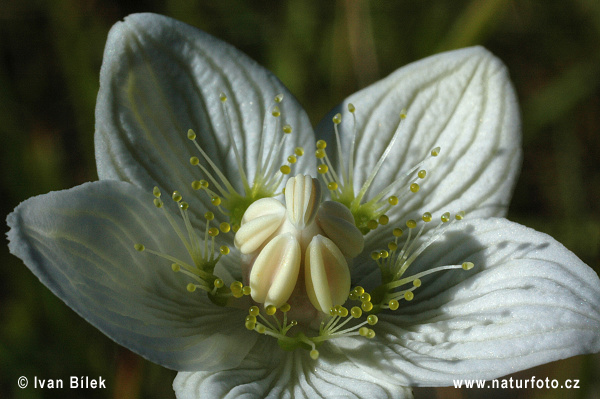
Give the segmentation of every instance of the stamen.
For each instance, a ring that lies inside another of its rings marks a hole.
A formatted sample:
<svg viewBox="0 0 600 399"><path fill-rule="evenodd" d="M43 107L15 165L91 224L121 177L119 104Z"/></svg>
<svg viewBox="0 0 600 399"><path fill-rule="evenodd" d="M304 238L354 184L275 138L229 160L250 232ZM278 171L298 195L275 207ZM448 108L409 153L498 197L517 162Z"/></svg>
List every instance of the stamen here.
<svg viewBox="0 0 600 399"><path fill-rule="evenodd" d="M225 127L234 155L236 164L243 188L243 192L238 192L217 165L200 145L193 130L188 130L188 138L193 142L201 157L192 156L189 163L199 168L202 174L214 187L215 191L208 189L208 184L202 185L207 180L197 180L191 183L195 190L202 189L210 196L212 204L216 206L223 205L221 211L230 218L230 223L234 226L239 226L243 215L249 205L261 198L272 197L279 194L278 190L284 177L291 173L291 166L297 162L297 157L302 156L304 152L302 148L297 148L294 154L288 157L288 163L283 165L278 164L286 137L293 133L292 125L286 124L281 128L282 111L279 107L283 100L283 95L279 94L274 99L275 105L265 113L260 139L259 151L256 170L252 184L250 184L243 166L244 163L234 138L227 95L221 92L220 97L222 111L225 121ZM267 135L282 134L278 144L271 145L268 154L263 157Z"/></svg>
<svg viewBox="0 0 600 399"><path fill-rule="evenodd" d="M136 243L133 247L140 252L146 252L169 261L173 272L182 273L194 281L187 284L186 289L190 292L195 292L198 288L208 293L210 298L217 304L223 305L227 302L227 298L236 294L223 289L224 285L223 280L214 275L214 270L221 257L229 254L230 250L225 244L216 249L215 240L220 232L227 233L231 230L231 226L225 222L220 224L219 228L210 226L210 222L214 219L214 213L206 212L204 216L206 220L204 235L202 240L192 225L189 215L189 204L185 202L178 191L174 191L171 197L178 207L185 229L185 234L164 204L161 198L161 193L157 186L153 188L154 206L163 210L164 215L185 247L190 257L191 262L184 260L162 252L147 248L144 244Z"/></svg>
<svg viewBox="0 0 600 399"><path fill-rule="evenodd" d="M434 242L439 239L450 226L464 217L464 212L457 213L451 221L448 211L441 216L441 223L430 232L427 240L418 245L418 241L422 234L425 225L433 220L431 213L425 212L422 217L423 222L416 235L412 238L412 232L417 226L417 221L409 220L405 223L408 228L408 235L400 251L398 241L404 232L398 228L393 230L394 241L388 243L389 253L386 249L373 253L372 257L379 267L382 274L382 284L376 291L380 292L381 301L375 308L397 310L400 300L411 301L414 297L414 290L421 286L421 278L432 273L452 269L458 269L471 270L475 265L471 262L465 262L459 265L444 265L420 272L408 277L403 277L407 270L417 257ZM412 282L412 287L405 287L400 290L396 290L404 286Z"/></svg>
<svg viewBox="0 0 600 399"><path fill-rule="evenodd" d="M316 157L320 162L318 171L330 192L333 200L341 203L348 207L354 216L356 225L362 233L366 234L380 225L379 218L384 215L404 197L420 192L420 184L416 181L426 179L427 171L421 168L430 158L425 158L383 189L369 199L365 200L366 195L374 180L391 151L401 131L401 121L406 118L406 110L401 111L397 128L392 138L375 166L357 193L354 192L353 183L353 163L355 147L356 129L356 109L353 104L348 104L348 110L353 116L353 135L349 154L343 154L341 144L340 134L338 126L342 121L342 115L338 113L332 119L334 128L335 138L337 144L339 164L341 171L341 179L327 154L325 141L321 140L317 143ZM431 151L431 157L437 156L441 149L437 147ZM392 190L399 190L392 196L386 199ZM346 166L344 159L349 159Z"/></svg>

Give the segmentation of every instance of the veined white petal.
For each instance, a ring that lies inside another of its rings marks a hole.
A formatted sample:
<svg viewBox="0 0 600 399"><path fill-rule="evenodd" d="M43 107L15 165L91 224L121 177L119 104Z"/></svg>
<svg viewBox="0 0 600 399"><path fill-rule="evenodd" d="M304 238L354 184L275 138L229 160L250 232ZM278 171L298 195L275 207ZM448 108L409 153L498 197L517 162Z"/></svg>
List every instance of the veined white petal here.
<svg viewBox="0 0 600 399"><path fill-rule="evenodd" d="M275 236L261 251L252 266L249 278L252 298L259 303L264 303L265 306L272 305L279 307L287 301L292 293L296 284L300 268L301 258L301 251L299 241L290 233Z"/></svg>
<svg viewBox="0 0 600 399"><path fill-rule="evenodd" d="M399 114L403 108L407 109L407 118L401 122L399 136L369 191L374 195L428 156L433 147L442 147L439 156L426 162L423 167L428 173L424 180L416 179L416 171L412 175L422 187L420 191L399 204L389 216L400 215L402 219L418 217L417 212L430 211L436 218L444 212L463 210L474 216L504 216L521 162L521 142L519 112L515 93L503 64L484 48L474 47L439 54L405 66L384 79L350 96L330 113L317 127L317 135L326 138L328 142L334 144L332 116L340 111L344 117L339 127L344 155L349 152L353 135L353 121L346 104L352 103L356 108L356 152L354 158L354 186L357 191L371 172L393 137L400 120ZM337 158L337 150L327 153Z"/></svg>
<svg viewBox="0 0 600 399"><path fill-rule="evenodd" d="M199 397L207 397L217 399L258 398L293 398L298 399L337 398L360 399L364 398L383 399L409 399L413 397L410 388L396 385L384 380L374 378L365 370L350 362L332 346L326 343L319 348L320 354L318 361L311 360L306 351L298 350L291 352L281 351L273 341L267 341L263 339L238 368L219 372L179 372L173 383L177 399L195 399Z"/></svg>
<svg viewBox="0 0 600 399"><path fill-rule="evenodd" d="M350 290L351 278L347 262L339 248L329 239L321 235L317 235L312 240L306 249L305 262L305 281L307 293L310 300L314 307L319 311L327 313L333 306L342 305L346 302Z"/></svg>
<svg viewBox="0 0 600 399"><path fill-rule="evenodd" d="M475 266L471 271L451 270L425 277L412 302L404 302L398 311L380 315L376 330L377 336L371 341L339 340L335 343L354 361L364 363L376 375L402 384L421 385L452 385L452 379L491 379L541 364L581 354L600 352L600 281L594 271L551 237L503 219L465 221L452 227L444 234L445 240L430 246L408 270L408 276L436 266L472 261Z"/></svg>
<svg viewBox="0 0 600 399"><path fill-rule="evenodd" d="M100 181L32 198L22 203L8 216L10 252L22 259L35 275L55 294L79 314L115 341L156 363L179 370L205 370L235 367L246 354L257 336L240 328L232 328L228 320L244 320L244 311L219 307L210 302L205 294L187 292L185 276L172 271L169 262L145 252L137 252L133 244L142 243L147 247L191 262L187 252L165 219L162 210L152 206L152 195L128 183L112 181Z"/></svg>
<svg viewBox="0 0 600 399"><path fill-rule="evenodd" d="M276 168L282 165L297 145L311 148L314 142L312 128L304 110L276 77L233 47L207 34L174 19L154 14L134 14L112 27L107 41L101 73L96 113L96 159L100 178L127 181L147 189L157 185L165 192L179 191L190 204L190 210L202 215L210 204L210 198L193 192L189 184L194 180L207 179L198 168L189 164L190 156L201 156L186 136L188 129L194 129L200 144L237 189L241 189L241 181L227 129L231 129L249 180L253 178L256 169L265 114L269 115L276 95L283 94L285 99L279 104L282 124L291 124L293 131L286 140ZM311 157L304 157L294 168L298 172L313 170L316 161ZM220 98L220 92L226 93L229 118L224 115ZM279 142L283 133L273 137L265 137L267 149Z"/></svg>

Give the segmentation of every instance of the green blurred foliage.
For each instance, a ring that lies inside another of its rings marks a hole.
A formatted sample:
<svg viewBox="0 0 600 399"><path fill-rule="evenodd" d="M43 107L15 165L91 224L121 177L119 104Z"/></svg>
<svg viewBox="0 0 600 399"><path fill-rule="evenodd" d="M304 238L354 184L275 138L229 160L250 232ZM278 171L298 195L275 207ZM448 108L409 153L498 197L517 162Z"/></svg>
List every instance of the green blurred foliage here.
<svg viewBox="0 0 600 399"><path fill-rule="evenodd" d="M347 95L383 77L404 64L444 50L479 44L486 46L507 64L522 105L525 162L508 218L550 234L598 271L600 260L600 50L600 3L596 0L435 0L244 1L158 0L130 1L108 0L3 0L0 6L0 214L6 215L23 199L96 179L93 143L95 101L104 42L111 25L130 13L150 10L188 22L236 46L279 76L305 107L313 123ZM171 382L175 373L152 364L114 344L58 300L2 244L0 278L0 397L22 398L109 397L120 398L172 398ZM461 398L488 397L584 398L600 396L600 356L580 356L520 373L514 378L580 378L583 388L578 390L493 391L441 389L417 389L416 396ZM46 390L18 389L16 381L20 375L67 379L72 375L104 376L109 387L106 391Z"/></svg>

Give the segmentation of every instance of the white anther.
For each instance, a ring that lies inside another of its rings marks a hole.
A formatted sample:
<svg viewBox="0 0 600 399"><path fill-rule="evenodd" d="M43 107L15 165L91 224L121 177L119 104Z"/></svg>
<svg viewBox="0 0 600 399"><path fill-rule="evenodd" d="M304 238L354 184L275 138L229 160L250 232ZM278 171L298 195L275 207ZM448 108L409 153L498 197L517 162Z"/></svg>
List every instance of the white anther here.
<svg viewBox="0 0 600 399"><path fill-rule="evenodd" d="M321 200L321 196L320 185L318 180L309 176L298 175L286 181L285 198L288 218L294 225L298 229L303 229L313 221Z"/></svg>
<svg viewBox="0 0 600 399"><path fill-rule="evenodd" d="M286 209L280 202L272 198L265 198L256 201L248 207L242 219L242 225L235 235L234 244L243 254L249 254L255 251L261 246L265 244L267 239L278 229L284 220Z"/></svg>
<svg viewBox="0 0 600 399"><path fill-rule="evenodd" d="M334 306L343 304L349 296L351 282L350 272L345 257L335 244L329 239L320 235L316 235L306 249L305 260L305 278L306 288L309 299L314 307L318 310L326 313Z"/></svg>
<svg viewBox="0 0 600 399"><path fill-rule="evenodd" d="M274 305L276 308L282 306L290 297L295 287L300 269L301 257L301 250L300 245L295 237L291 233L279 235L272 239L261 251L254 263L251 270L249 279L250 281L251 295L254 301L265 304L265 306Z"/></svg>
<svg viewBox="0 0 600 399"><path fill-rule="evenodd" d="M342 252L346 257L353 258L359 255L362 251L364 247L364 238L362 233L356 228L353 216L349 209L340 203L332 201L326 201L321 204L315 219L316 223Z"/></svg>

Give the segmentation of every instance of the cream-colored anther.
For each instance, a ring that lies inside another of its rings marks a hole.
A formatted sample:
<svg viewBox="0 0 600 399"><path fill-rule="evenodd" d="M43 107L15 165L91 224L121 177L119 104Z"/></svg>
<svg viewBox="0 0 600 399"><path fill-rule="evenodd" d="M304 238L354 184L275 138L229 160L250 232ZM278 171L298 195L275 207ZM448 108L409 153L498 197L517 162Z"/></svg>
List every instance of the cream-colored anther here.
<svg viewBox="0 0 600 399"><path fill-rule="evenodd" d="M287 180L285 191L285 198L288 218L293 225L298 229L303 229L313 221L321 200L321 194L320 185L318 180L309 176L298 175Z"/></svg>
<svg viewBox="0 0 600 399"><path fill-rule="evenodd" d="M310 301L317 310L327 313L329 309L335 306L344 304L349 295L351 282L350 272L345 257L333 241L321 235L316 235L306 249L305 260L305 278L306 290Z"/></svg>
<svg viewBox="0 0 600 399"><path fill-rule="evenodd" d="M301 259L301 250L299 242L291 233L278 235L274 238L261 250L252 267L249 278L249 283L253 300L259 303L264 303L264 307L272 305L278 308L288 301L295 287L300 269Z"/></svg>
<svg viewBox="0 0 600 399"><path fill-rule="evenodd" d="M242 254L250 254L266 243L266 241L280 226L285 219L286 209L280 202L272 198L265 198L256 201L249 206L244 215L241 221L242 225L235 235L234 244L239 249Z"/></svg>
<svg viewBox="0 0 600 399"><path fill-rule="evenodd" d="M315 219L316 223L342 252L344 256L351 258L358 256L363 251L364 245L364 236L355 225L353 215L347 207L337 202L331 201L326 201L321 204Z"/></svg>

